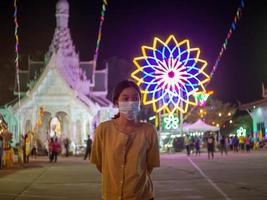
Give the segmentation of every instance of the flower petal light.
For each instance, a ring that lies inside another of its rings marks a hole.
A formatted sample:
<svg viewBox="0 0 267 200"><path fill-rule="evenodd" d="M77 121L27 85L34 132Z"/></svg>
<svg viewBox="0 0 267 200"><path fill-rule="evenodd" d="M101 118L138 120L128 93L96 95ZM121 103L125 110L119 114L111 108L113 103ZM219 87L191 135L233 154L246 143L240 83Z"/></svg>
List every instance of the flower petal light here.
<svg viewBox="0 0 267 200"><path fill-rule="evenodd" d="M131 73L131 77L135 80L140 87L143 95L143 102L145 105L152 104L154 111L159 112L164 111L168 113L174 113L175 111L179 111L183 113L187 112L189 105L197 105L196 99L194 97L195 92L206 92L204 85L211 79L204 71L207 65L206 61L199 58L200 52L200 48L190 48L189 40L184 40L178 43L173 34L164 42L155 36L152 47L146 46L141 46L142 56L134 58L133 61L137 68L134 72Z"/></svg>

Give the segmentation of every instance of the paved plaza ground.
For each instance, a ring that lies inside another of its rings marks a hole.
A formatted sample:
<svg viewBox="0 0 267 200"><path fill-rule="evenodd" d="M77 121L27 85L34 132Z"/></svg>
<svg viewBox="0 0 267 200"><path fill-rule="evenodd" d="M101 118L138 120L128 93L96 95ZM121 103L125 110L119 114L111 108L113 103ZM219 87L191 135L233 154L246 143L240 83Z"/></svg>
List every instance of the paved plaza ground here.
<svg viewBox="0 0 267 200"><path fill-rule="evenodd" d="M193 156L187 157L184 153L168 154L161 154L161 167L154 170L152 176L154 183L156 200L193 200L204 199L213 200L226 199L239 200L243 199L260 200L267 199L267 150L249 153L235 153L230 152L226 157L216 153L214 160L208 160L205 152L199 157ZM80 157L60 157L58 163L49 163L47 157L39 157L36 159L32 159L30 164L21 169L16 165L11 169L0 170L0 200L62 200L66 199L75 200L97 200L101 199L100 188L100 174L96 171L95 166L84 160Z"/></svg>

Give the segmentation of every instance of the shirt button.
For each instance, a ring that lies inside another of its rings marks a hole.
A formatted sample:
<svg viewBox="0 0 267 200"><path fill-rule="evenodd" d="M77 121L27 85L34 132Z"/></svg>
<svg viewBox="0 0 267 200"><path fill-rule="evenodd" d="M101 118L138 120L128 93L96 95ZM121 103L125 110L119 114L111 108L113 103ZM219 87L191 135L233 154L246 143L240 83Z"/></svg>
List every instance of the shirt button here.
<svg viewBox="0 0 267 200"><path fill-rule="evenodd" d="M124 183L122 182L124 181L120 181L120 184Z"/></svg>
<svg viewBox="0 0 267 200"><path fill-rule="evenodd" d="M124 165L121 165L121 168L124 168Z"/></svg>

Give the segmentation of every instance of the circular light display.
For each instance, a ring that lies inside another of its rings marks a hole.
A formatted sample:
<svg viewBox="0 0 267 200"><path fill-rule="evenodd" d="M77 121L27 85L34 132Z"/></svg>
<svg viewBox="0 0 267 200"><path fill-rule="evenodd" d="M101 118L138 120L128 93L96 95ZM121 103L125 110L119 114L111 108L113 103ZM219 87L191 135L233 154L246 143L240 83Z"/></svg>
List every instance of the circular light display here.
<svg viewBox="0 0 267 200"><path fill-rule="evenodd" d="M145 46L141 47L143 56L139 57L135 57L133 61L137 68L131 75L131 76L137 83L140 87L143 95L143 102L145 105L152 104L154 111L158 112L165 111L168 113L174 113L175 111L179 111L183 113L187 112L189 105L197 106L197 101L193 94L200 92L206 92L204 84L210 80L209 76L204 71L207 65L206 61L199 58L200 52L200 48L191 48L188 40L184 40L178 43L174 36L170 35L166 41L164 42L158 38L154 38L153 47Z"/></svg>

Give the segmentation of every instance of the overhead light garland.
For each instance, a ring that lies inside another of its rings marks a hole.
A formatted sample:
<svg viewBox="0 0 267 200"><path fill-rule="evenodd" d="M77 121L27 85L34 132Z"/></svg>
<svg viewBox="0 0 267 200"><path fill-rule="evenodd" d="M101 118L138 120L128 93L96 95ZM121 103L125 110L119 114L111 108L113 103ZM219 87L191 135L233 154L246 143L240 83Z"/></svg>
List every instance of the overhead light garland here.
<svg viewBox="0 0 267 200"><path fill-rule="evenodd" d="M17 4L17 0L14 0L14 13L13 15L15 27L14 34L16 43L15 44L15 52L16 56L15 60L16 72L17 88L18 92L18 109L20 113L20 102L21 96L20 92L21 90L20 86L19 67L19 42L18 29L19 27L17 17L17 12L18 8ZM20 125L18 125L18 132L20 135ZM18 116L18 120L20 117L21 116Z"/></svg>
<svg viewBox="0 0 267 200"><path fill-rule="evenodd" d="M212 70L210 74L211 79L212 78L216 70L224 52L226 51L227 47L227 46L232 35L233 31L235 31L239 21L240 21L241 17L242 17L242 13L245 6L244 0L241 0L232 23L230 28L225 39L218 56L216 60L214 66L213 64Z"/></svg>
<svg viewBox="0 0 267 200"><path fill-rule="evenodd" d="M102 9L101 14L99 27L97 40L95 52L94 59L95 65L96 65L98 58L99 50L102 34L102 29L105 18L105 14L107 5L108 5L107 0L103 0Z"/></svg>
<svg viewBox="0 0 267 200"><path fill-rule="evenodd" d="M14 34L16 43L15 44L15 52L16 56L15 60L16 72L17 85L18 89L19 101L19 106L20 104L20 86L19 69L19 42L18 29L19 27L17 17L17 2L18 1L14 0L14 13L13 15L15 27Z"/></svg>
<svg viewBox="0 0 267 200"><path fill-rule="evenodd" d="M215 62L213 66L210 74L210 78L212 78L215 72L222 57L227 48L227 46L232 35L233 31L235 31L237 27L238 23L240 20L242 16L243 11L245 6L245 1L243 0L241 0L237 10L234 17L233 22L232 22L229 30L223 44ZM187 114L184 119L186 119L194 109L194 106ZM205 85L207 87L209 83L208 81Z"/></svg>

